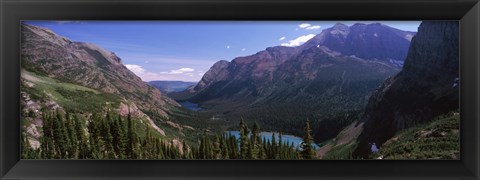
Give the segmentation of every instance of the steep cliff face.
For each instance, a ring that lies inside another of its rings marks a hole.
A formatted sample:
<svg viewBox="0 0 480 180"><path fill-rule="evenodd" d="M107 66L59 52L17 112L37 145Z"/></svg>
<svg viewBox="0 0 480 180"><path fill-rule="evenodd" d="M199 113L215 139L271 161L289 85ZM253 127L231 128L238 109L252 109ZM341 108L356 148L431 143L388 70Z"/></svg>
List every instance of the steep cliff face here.
<svg viewBox="0 0 480 180"><path fill-rule="evenodd" d="M229 73L227 69L227 68L230 63L230 62L223 60L217 62L206 72L202 78L194 88L194 90L200 90L205 88L215 82L227 79L229 77Z"/></svg>
<svg viewBox="0 0 480 180"><path fill-rule="evenodd" d="M412 126L430 121L434 117L459 108L459 91L458 87L459 69L459 25L457 21L433 22L425 21L420 25L418 33L414 36L402 71L394 77L387 80L374 93L370 99L362 119L364 123L364 130L359 138L359 146L356 152L357 155L366 157L369 153L369 148L368 143L374 142L380 145L390 138L398 131Z"/></svg>
<svg viewBox="0 0 480 180"><path fill-rule="evenodd" d="M121 59L111 52L101 48L93 44L77 42L73 42L52 32L51 30L25 24L22 24L22 45L21 49L22 57L22 68L53 78L95 89L107 93L117 94L134 103L142 110L154 111L163 116L167 116L167 106L179 106L176 102L168 98L163 96L159 90L150 86L130 71L122 64Z"/></svg>

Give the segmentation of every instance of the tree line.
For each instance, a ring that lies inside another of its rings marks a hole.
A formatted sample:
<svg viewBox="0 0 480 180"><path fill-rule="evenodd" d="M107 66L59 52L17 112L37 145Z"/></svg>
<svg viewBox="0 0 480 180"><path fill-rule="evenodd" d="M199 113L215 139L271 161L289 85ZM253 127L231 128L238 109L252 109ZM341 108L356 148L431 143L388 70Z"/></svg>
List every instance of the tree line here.
<svg viewBox="0 0 480 180"><path fill-rule="evenodd" d="M295 147L294 143L289 144L283 141L281 132L278 135L278 140L275 138L277 137L275 133L272 134L271 140L267 140L266 138L262 138L260 134L260 126L255 122L251 130L250 130L243 119L240 120L240 134L239 138L229 133L225 133L221 136L215 135L214 137L210 138L206 135L201 139L198 147L193 147L192 152L194 159L315 159L315 151L313 147L313 140L309 121L307 121L305 128L306 132L301 145L301 149Z"/></svg>
<svg viewBox="0 0 480 180"><path fill-rule="evenodd" d="M28 138L23 133L22 140L22 158L29 159L177 159L182 158L182 154L174 143L163 140L154 135L150 127L146 126L146 129L137 129L137 125L129 113L125 119L119 115L115 118L108 112L103 116L99 114L94 114L88 117L86 121L82 119L79 115L72 115L57 111L51 112L43 113L43 135L40 139L40 146L37 150L30 147ZM145 131L144 137L138 134L138 130Z"/></svg>
<svg viewBox="0 0 480 180"><path fill-rule="evenodd" d="M164 139L154 133L150 126L139 127L129 113L126 118L119 115L113 115L109 112L103 115L95 114L88 116L86 120L77 114L64 113L59 111L43 113L43 135L40 139L40 147L36 149L31 148L28 138L22 132L22 159L29 159L315 159L315 152L311 128L308 119L305 124L303 141L299 149L293 143L289 144L283 141L281 133L273 134L270 140L260 137L260 126L255 122L250 130L244 120L240 120L240 134L239 138L226 132L221 135L204 133L197 143L189 144L182 142L176 144L172 141ZM142 131L142 135L137 134Z"/></svg>

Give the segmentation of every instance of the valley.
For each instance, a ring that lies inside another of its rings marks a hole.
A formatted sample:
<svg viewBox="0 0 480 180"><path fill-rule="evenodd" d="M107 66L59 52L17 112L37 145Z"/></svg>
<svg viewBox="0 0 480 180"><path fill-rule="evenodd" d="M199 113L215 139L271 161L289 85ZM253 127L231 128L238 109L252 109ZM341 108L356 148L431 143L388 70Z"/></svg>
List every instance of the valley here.
<svg viewBox="0 0 480 180"><path fill-rule="evenodd" d="M22 157L29 159L384 159L459 158L456 139L458 135L458 113L453 115L458 109L458 87L451 84L458 83L458 31L458 22L426 22L421 24L417 32L404 31L379 23L345 25L340 22L323 30L298 46L273 46L253 54L215 62L201 77L197 82L158 80L144 81L139 74L156 75L128 68L116 54L91 43L75 42L56 34L48 29L26 24L22 24L22 114L23 118ZM434 137L426 135L425 142L444 141L449 146L438 154L433 150L444 146L428 146L428 152L420 151L424 147L412 142L412 134L420 132L438 132L434 129L441 129ZM195 69L183 68L181 70L164 71L157 74L172 75L190 73ZM414 154L400 150L405 146L416 148ZM372 143L378 144L379 152L371 152ZM449 139L441 133L452 135Z"/></svg>

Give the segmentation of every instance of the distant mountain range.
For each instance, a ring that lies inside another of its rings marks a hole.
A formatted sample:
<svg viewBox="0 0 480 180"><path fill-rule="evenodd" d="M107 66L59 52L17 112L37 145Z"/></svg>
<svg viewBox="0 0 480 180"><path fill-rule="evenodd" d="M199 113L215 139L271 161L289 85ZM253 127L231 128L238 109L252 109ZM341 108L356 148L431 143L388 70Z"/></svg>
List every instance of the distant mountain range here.
<svg viewBox="0 0 480 180"><path fill-rule="evenodd" d="M151 81L147 83L165 93L175 92L178 92L183 91L190 87L195 85L196 83L197 82L193 82L175 81Z"/></svg>
<svg viewBox="0 0 480 180"><path fill-rule="evenodd" d="M253 114L266 114L260 118L264 125L270 124L279 126L283 123L272 123L283 121L287 119L305 119L309 116L313 116L317 121L325 121L338 119L339 114L351 114L363 108L372 92L387 78L395 75L400 69L407 54L410 42L415 33L400 30L381 24L357 24L350 26L339 23L330 28L326 29L299 47L286 47L282 46L270 47L253 55L235 58L230 62L224 60L216 62L205 74L197 85L181 93L176 93L173 97L180 100L187 100L198 103L207 109L243 116L258 120L259 118L253 118ZM330 133L316 129L322 139L330 138L342 128L338 126ZM284 123L282 130L294 129L290 123ZM298 114L289 112L281 109L299 110ZM313 122L318 129L323 125L319 122ZM276 117L271 114L281 115L281 117ZM299 134L299 132L289 132Z"/></svg>

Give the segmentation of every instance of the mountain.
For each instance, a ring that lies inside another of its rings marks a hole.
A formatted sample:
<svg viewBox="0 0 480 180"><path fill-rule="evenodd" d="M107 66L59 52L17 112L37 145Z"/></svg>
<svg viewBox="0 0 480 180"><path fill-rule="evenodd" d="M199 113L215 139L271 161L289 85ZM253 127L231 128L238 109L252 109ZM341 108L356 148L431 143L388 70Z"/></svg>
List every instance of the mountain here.
<svg viewBox="0 0 480 180"><path fill-rule="evenodd" d="M356 116L366 103L372 91L387 78L396 74L409 46L410 39L415 33L398 30L381 24L356 24L350 27L343 24L338 24L323 31L301 46L295 47L288 47L282 46L270 47L253 55L235 58L230 62L223 60L215 63L194 88L187 89L179 99L198 103L205 108L236 116L242 116L247 119L262 121L263 127L267 128L277 126L282 130L295 134L302 134L294 128L301 129L301 123L291 123L286 121L298 122L303 121L308 117L316 119L313 123L318 133L317 139L324 140L336 135L341 128L348 123L345 116ZM356 46L364 46L362 49Z"/></svg>
<svg viewBox="0 0 480 180"><path fill-rule="evenodd" d="M374 142L378 145L381 145L389 139L394 136L396 132L419 124L423 124L429 122L436 116L450 112L459 108L459 89L458 85L459 71L459 24L455 21L424 21L420 26L417 34L413 37L403 69L395 76L385 81L374 93L370 99L361 121L364 125L364 129L359 138L359 145L356 151L357 155L365 157L370 154L368 143Z"/></svg>
<svg viewBox="0 0 480 180"><path fill-rule="evenodd" d="M196 83L197 82L193 82L175 81L149 81L148 84L158 89L162 92L164 93L177 92L183 91L188 88L195 85Z"/></svg>
<svg viewBox="0 0 480 180"><path fill-rule="evenodd" d="M339 23L334 26L326 30L306 43L302 45L308 47L321 44L332 50L348 56L352 55L364 59L375 59L380 61L392 63L401 66L406 56L409 45L412 38L415 34L414 32L402 31L379 23L367 24L357 23L350 27L340 23Z"/></svg>
<svg viewBox="0 0 480 180"><path fill-rule="evenodd" d="M167 97L157 89L147 84L123 65L121 59L113 53L93 44L72 41L66 38L62 37L47 29L22 23L21 50L22 75L21 82L22 104L24 128L32 148L39 148L41 139L43 123L45 116L45 110L60 110L81 116L86 121L94 115L103 114L107 112L114 112L125 117L130 113L135 120L136 131L144 132L145 128L153 130L157 136L177 142L182 135L177 129L169 125L172 115L171 111L180 106L177 102Z"/></svg>
<svg viewBox="0 0 480 180"><path fill-rule="evenodd" d="M168 106L179 106L176 102L166 97L157 89L144 82L137 76L126 68L122 63L121 59L112 52L103 49L93 44L80 42L73 42L66 38L62 37L47 29L26 24L22 24L22 45L21 49L22 55L22 68L52 78L69 82L104 92L118 95L135 104L141 111L151 111L164 117L168 117Z"/></svg>

